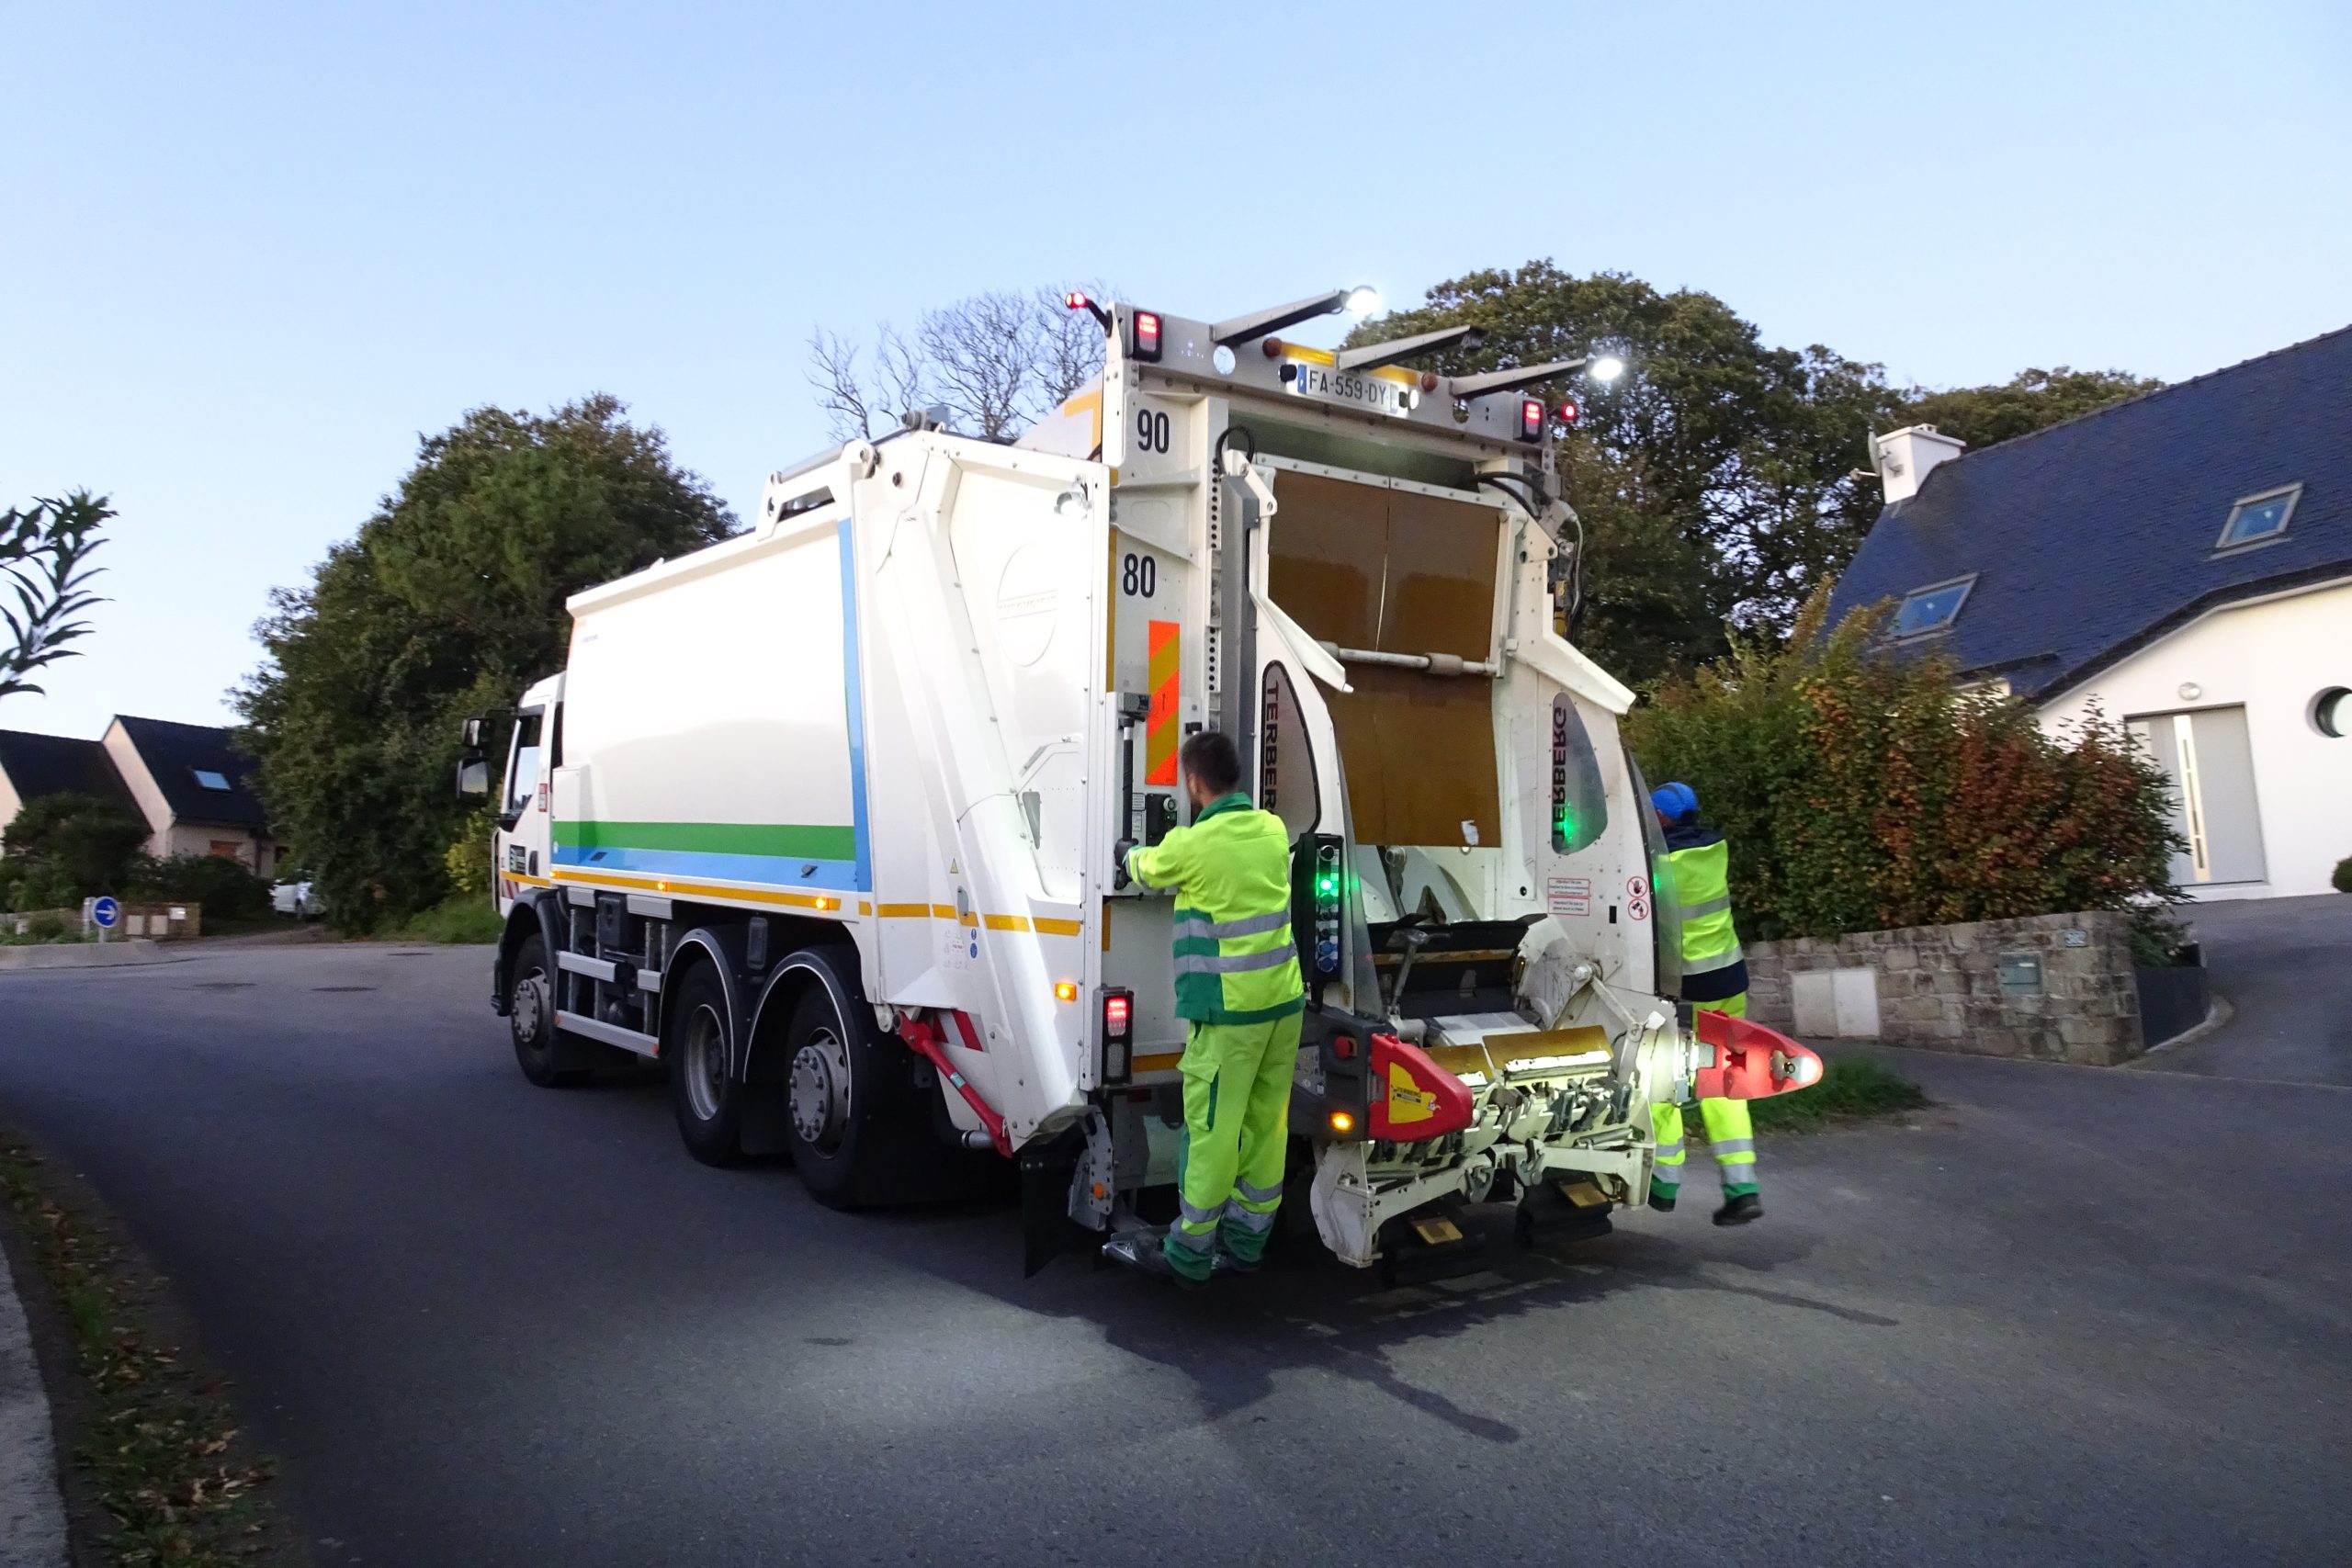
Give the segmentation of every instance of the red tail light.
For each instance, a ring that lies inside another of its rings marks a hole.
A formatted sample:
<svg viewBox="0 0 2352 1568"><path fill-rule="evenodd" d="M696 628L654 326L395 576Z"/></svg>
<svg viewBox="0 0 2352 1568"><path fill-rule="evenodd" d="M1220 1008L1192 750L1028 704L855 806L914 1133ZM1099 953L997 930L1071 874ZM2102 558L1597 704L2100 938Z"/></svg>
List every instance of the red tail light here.
<svg viewBox="0 0 2352 1568"><path fill-rule="evenodd" d="M1104 987L1101 992L1100 1083L1106 1088L1124 1085L1131 1080L1133 1068L1131 1043L1132 993L1123 988Z"/></svg>
<svg viewBox="0 0 2352 1568"><path fill-rule="evenodd" d="M1157 362L1161 358L1162 319L1157 312L1136 310L1132 318L1132 355L1139 361Z"/></svg>
<svg viewBox="0 0 2352 1568"><path fill-rule="evenodd" d="M1521 412L1521 440L1536 441L1542 438L1546 419L1545 405L1538 398L1522 400Z"/></svg>
<svg viewBox="0 0 2352 1568"><path fill-rule="evenodd" d="M1581 415L1580 405L1573 399L1566 399L1560 406L1557 416L1561 423L1572 426L1579 422Z"/></svg>

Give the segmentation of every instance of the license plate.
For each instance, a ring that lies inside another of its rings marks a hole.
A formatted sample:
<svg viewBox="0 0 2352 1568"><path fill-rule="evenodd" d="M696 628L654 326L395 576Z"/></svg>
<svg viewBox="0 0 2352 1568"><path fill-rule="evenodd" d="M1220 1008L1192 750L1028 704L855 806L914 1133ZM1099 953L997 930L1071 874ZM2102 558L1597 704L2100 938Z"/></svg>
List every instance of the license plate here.
<svg viewBox="0 0 2352 1568"><path fill-rule="evenodd" d="M1405 414L1412 405L1412 390L1396 381L1366 372L1340 370L1331 367L1294 360L1295 373L1287 385L1293 395L1396 415Z"/></svg>

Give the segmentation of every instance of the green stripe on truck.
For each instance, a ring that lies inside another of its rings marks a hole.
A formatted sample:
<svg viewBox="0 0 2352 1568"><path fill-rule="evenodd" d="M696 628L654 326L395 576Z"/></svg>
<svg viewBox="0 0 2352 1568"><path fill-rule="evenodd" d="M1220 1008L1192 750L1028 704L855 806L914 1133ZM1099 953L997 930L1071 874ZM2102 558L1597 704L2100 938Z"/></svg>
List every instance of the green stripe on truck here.
<svg viewBox="0 0 2352 1568"><path fill-rule="evenodd" d="M854 861L856 851L854 828L847 826L663 822L582 821L556 824L552 831L556 841L568 847L747 855L831 861Z"/></svg>

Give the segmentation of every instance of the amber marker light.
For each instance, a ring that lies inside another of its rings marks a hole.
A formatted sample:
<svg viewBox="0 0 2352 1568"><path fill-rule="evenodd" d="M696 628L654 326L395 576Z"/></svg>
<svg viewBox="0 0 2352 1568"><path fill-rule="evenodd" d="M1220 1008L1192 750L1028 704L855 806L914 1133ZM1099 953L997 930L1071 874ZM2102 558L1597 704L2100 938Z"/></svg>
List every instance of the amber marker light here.
<svg viewBox="0 0 2352 1568"><path fill-rule="evenodd" d="M1329 1113L1329 1121L1332 1131L1337 1134L1345 1134L1352 1132L1355 1123L1353 1114L1344 1111L1334 1111Z"/></svg>
<svg viewBox="0 0 2352 1568"><path fill-rule="evenodd" d="M1057 1001L1068 1003L1076 1001L1079 997L1079 987L1076 983L1065 980L1055 984L1054 993Z"/></svg>

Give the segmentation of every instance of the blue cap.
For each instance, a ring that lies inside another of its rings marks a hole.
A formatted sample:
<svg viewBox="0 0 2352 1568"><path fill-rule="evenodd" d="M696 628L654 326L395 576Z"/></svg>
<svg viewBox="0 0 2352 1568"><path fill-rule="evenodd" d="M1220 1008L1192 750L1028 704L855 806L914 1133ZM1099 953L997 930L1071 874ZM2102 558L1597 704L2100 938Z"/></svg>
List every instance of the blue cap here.
<svg viewBox="0 0 2352 1568"><path fill-rule="evenodd" d="M1695 792L1686 784L1678 781L1668 783L1654 791L1652 797L1654 807L1670 820L1677 821L1698 811L1698 801Z"/></svg>

